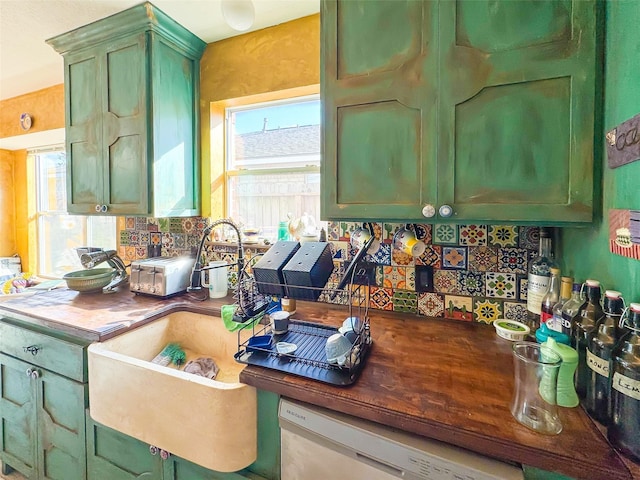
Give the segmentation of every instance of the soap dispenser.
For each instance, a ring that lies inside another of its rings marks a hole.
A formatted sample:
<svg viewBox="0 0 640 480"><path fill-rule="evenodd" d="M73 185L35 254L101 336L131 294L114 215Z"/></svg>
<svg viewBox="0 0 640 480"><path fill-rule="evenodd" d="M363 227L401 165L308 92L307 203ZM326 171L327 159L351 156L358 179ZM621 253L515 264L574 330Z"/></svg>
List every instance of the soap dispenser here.
<svg viewBox="0 0 640 480"><path fill-rule="evenodd" d="M557 342L552 336L549 336L546 341L542 344L559 355L562 360L557 379L557 405L564 407L576 407L579 403L579 399L574 386L574 374L578 364L578 354L575 349L565 344Z"/></svg>

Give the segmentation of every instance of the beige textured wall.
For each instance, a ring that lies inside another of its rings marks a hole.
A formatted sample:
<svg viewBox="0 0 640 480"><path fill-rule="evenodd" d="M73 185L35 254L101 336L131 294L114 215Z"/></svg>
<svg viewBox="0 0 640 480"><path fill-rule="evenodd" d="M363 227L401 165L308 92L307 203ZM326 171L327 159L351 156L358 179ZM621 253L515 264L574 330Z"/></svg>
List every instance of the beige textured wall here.
<svg viewBox="0 0 640 480"><path fill-rule="evenodd" d="M272 27L223 40L208 45L201 61L201 123L203 216L219 217L224 214L224 163L223 159L224 137L223 133L224 107L231 105L238 105L303 95L319 92L320 72L320 15L316 14Z"/></svg>

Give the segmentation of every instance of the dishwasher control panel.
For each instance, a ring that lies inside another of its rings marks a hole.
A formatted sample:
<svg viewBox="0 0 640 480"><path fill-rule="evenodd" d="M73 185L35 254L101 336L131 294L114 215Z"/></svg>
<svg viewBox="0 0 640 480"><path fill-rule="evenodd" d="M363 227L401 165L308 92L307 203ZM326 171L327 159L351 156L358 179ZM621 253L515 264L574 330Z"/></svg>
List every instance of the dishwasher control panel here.
<svg viewBox="0 0 640 480"><path fill-rule="evenodd" d="M282 480L321 480L326 473L350 471L350 476L343 477L373 480L391 480L397 478L405 480L523 480L523 474L521 468L447 444L401 431L378 424L295 401L281 399L279 410L279 416L282 433ZM286 450L299 448L304 443L304 454ZM294 468L284 463L296 463ZM321 474L323 468L328 470Z"/></svg>

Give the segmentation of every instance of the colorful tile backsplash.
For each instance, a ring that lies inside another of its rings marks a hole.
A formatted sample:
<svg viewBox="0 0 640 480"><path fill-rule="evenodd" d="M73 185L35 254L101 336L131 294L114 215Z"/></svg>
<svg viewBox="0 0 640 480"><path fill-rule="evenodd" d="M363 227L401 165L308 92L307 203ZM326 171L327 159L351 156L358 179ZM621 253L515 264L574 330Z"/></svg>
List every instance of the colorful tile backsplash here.
<svg viewBox="0 0 640 480"><path fill-rule="evenodd" d="M392 242L394 233L405 224L377 222L373 224L376 237L380 240L380 249L364 258L373 270L369 290L371 307L375 309L404 312L427 316L488 323L503 317L515 320L526 319L526 276L528 260L537 253L538 227L487 225L415 224L416 237L427 245L421 257L415 258L393 247ZM210 220L198 217L161 219L124 217L121 222L119 254L126 261L149 257L151 245L161 245L162 256L194 255L197 250L203 231ZM332 246L334 270L326 288L335 288L356 251L349 243L351 232L362 225L352 222L328 222L327 237ZM204 253L207 261L223 259L233 264L236 254L234 246L224 243L223 231L205 244ZM245 256L250 259L269 247L252 245L245 248ZM320 300L343 304L348 301L345 295L337 295L332 301L324 294ZM236 274L231 269L230 278L232 285Z"/></svg>

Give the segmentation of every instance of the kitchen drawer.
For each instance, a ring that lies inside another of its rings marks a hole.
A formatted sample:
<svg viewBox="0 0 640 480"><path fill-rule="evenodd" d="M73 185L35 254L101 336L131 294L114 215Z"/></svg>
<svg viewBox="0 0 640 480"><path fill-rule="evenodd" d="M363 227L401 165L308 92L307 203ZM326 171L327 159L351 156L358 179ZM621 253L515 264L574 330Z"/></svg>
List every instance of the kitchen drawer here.
<svg viewBox="0 0 640 480"><path fill-rule="evenodd" d="M85 347L77 344L58 339L42 333L5 323L0 321L0 351L29 363L46 369L83 383L87 381L85 365ZM27 347L34 347L28 351Z"/></svg>

